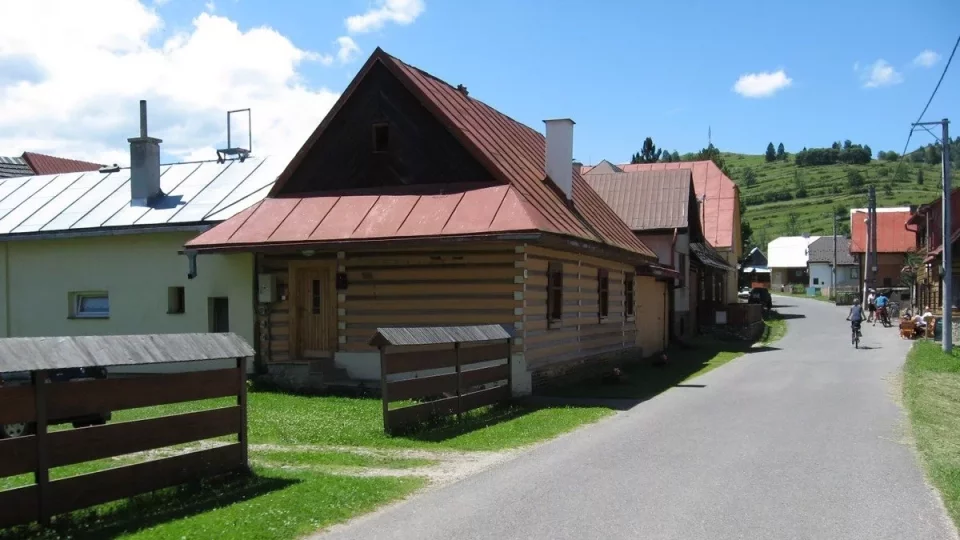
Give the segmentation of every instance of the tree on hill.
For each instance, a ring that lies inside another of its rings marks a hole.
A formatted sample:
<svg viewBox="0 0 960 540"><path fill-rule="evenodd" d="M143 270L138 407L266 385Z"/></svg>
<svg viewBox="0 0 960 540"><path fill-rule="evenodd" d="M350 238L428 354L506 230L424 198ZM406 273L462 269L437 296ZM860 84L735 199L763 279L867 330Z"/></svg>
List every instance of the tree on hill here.
<svg viewBox="0 0 960 540"><path fill-rule="evenodd" d="M787 156L786 155L785 148L782 142L778 145L776 152L776 159L782 161L786 161Z"/></svg>
<svg viewBox="0 0 960 540"><path fill-rule="evenodd" d="M756 174L754 170L750 167L745 167L741 175L741 182L744 186L749 187L754 186L757 182Z"/></svg>
<svg viewBox="0 0 960 540"><path fill-rule="evenodd" d="M640 153L641 163L654 163L658 161L662 153L662 150L657 149L651 137L647 137L644 141Z"/></svg>
<svg viewBox="0 0 960 540"><path fill-rule="evenodd" d="M918 175L917 173L916 183L919 185L923 185L924 181L924 176L923 171L922 169L918 169Z"/></svg>
<svg viewBox="0 0 960 540"><path fill-rule="evenodd" d="M786 224L786 236L800 236L799 223L799 217L797 213L791 212L788 216Z"/></svg>
<svg viewBox="0 0 960 540"><path fill-rule="evenodd" d="M671 153L667 151L663 151L660 157L660 161L668 163L673 162Z"/></svg>
<svg viewBox="0 0 960 540"><path fill-rule="evenodd" d="M863 176L859 171L853 170L849 170L847 173L847 178L848 184L852 192L857 193L864 186L865 182Z"/></svg>
<svg viewBox="0 0 960 540"><path fill-rule="evenodd" d="M673 162L677 162L681 161L681 158L679 153L675 150L671 155L671 161Z"/></svg>
<svg viewBox="0 0 960 540"><path fill-rule="evenodd" d="M766 148L765 157L766 162L774 162L777 158L776 151L771 141Z"/></svg>
<svg viewBox="0 0 960 540"><path fill-rule="evenodd" d="M924 160L927 164L934 165L940 164L942 160L942 151L939 145L928 145L924 151Z"/></svg>

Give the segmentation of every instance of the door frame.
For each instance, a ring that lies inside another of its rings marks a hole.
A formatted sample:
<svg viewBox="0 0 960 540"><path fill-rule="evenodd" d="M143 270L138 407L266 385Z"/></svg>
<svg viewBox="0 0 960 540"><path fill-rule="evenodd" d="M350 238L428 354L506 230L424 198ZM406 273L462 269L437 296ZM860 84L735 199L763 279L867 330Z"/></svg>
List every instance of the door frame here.
<svg viewBox="0 0 960 540"><path fill-rule="evenodd" d="M307 361L319 358L333 358L338 346L338 308L336 282L337 260L311 260L309 261L290 261L288 265L289 330L289 348L294 360ZM329 305L324 305L320 308L326 310L330 321L328 328L329 335L328 342L323 350L324 354L317 357L304 357L299 341L300 325L300 311L301 293L299 286L301 272L316 269L325 270L329 276L324 288L324 297L330 299Z"/></svg>

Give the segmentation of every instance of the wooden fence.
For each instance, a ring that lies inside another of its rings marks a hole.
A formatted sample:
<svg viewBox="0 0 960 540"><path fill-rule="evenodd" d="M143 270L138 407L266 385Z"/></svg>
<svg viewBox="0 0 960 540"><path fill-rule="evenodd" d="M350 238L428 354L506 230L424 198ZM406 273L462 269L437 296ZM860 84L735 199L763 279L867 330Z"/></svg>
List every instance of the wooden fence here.
<svg viewBox="0 0 960 540"><path fill-rule="evenodd" d="M218 474L247 469L246 369L245 360L240 358L236 368L127 378L58 382L48 382L46 370L32 371L32 385L0 387L0 423L35 422L34 435L0 440L0 478L33 472L34 484L0 492L0 527L37 521L46 524L51 516L72 511ZM236 405L232 406L134 421L48 432L48 420L135 408L236 395ZM218 447L51 481L48 474L51 468L118 456L228 435L237 435L237 441Z"/></svg>
<svg viewBox="0 0 960 540"><path fill-rule="evenodd" d="M473 409L510 399L512 382L511 337L504 340L475 342L457 342L438 345L381 346L381 383L384 429L386 433L394 433L438 416L459 415ZM416 404L390 409L390 403L403 400L421 401ZM491 363L498 361L502 363L477 367L481 363ZM421 376L414 375L424 372L436 372Z"/></svg>

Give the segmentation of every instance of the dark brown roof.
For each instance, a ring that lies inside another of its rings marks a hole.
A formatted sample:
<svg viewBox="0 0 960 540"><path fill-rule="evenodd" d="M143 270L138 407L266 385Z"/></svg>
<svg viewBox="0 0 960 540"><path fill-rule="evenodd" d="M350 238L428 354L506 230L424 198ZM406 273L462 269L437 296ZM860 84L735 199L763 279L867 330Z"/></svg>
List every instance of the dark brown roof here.
<svg viewBox="0 0 960 540"><path fill-rule="evenodd" d="M659 229L688 228L692 175L690 170L667 170L640 172L599 173L596 168L583 177L586 181L633 231Z"/></svg>
<svg viewBox="0 0 960 540"><path fill-rule="evenodd" d="M704 265L723 270L735 270L716 250L706 243L695 243L690 243L690 251L693 256Z"/></svg>
<svg viewBox="0 0 960 540"><path fill-rule="evenodd" d="M80 172L96 171L102 166L94 163L52 156L31 152L24 152L22 156L24 160L28 163L36 175L65 174L67 173Z"/></svg>
<svg viewBox="0 0 960 540"><path fill-rule="evenodd" d="M808 247L808 263L833 263L834 257L834 238L831 236L824 236L811 243ZM836 247L837 265L856 265L857 263L850 251L850 239L845 237L837 237Z"/></svg>
<svg viewBox="0 0 960 540"><path fill-rule="evenodd" d="M516 190L523 212L533 216L539 230L613 246L652 259L656 256L617 216L587 184L573 165L572 205L567 204L554 183L545 176L545 137L538 132L522 124L428 73L407 64L377 48L335 105L277 180L271 196L281 193L282 188L365 75L375 63L380 62L435 115L478 161L496 177ZM190 243L194 248L204 243L199 238Z"/></svg>

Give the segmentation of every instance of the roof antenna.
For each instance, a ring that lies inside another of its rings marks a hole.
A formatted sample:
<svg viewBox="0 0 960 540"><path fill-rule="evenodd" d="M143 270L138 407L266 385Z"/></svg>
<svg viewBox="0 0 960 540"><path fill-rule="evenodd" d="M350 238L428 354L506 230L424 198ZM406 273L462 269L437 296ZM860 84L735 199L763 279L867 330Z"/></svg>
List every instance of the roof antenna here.
<svg viewBox="0 0 960 540"><path fill-rule="evenodd" d="M466 86L462 84L460 84L455 88L466 98L469 94Z"/></svg>
<svg viewBox="0 0 960 540"><path fill-rule="evenodd" d="M252 132L251 111L250 107L245 109L233 110L227 112L227 148L217 150L217 163L224 163L228 157L238 156L240 162L244 162L247 157L252 153ZM247 112L248 122L248 143L247 148L235 147L231 144L231 115L235 113L242 113Z"/></svg>

